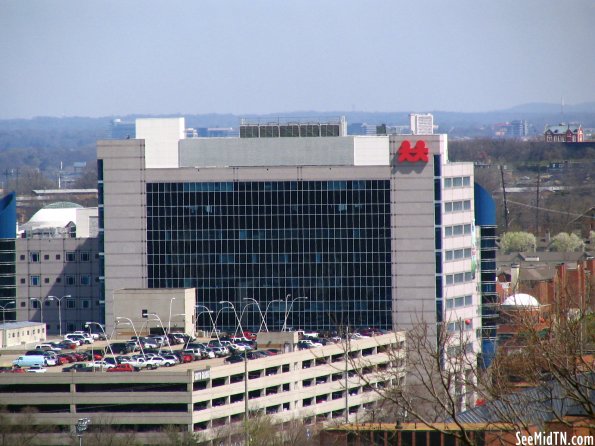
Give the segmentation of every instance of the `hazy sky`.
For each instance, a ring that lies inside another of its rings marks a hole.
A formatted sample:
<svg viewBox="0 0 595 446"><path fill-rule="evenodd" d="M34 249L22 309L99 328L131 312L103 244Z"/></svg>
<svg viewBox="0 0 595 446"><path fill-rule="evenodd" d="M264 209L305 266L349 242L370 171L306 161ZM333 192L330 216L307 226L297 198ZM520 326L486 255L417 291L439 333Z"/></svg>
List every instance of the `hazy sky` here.
<svg viewBox="0 0 595 446"><path fill-rule="evenodd" d="M424 0L390 1L338 0L251 0L115 0L0 0L0 118L43 116L101 116L130 114L267 113L310 110L413 111L490 111L530 102L577 103L595 100L595 0Z"/></svg>

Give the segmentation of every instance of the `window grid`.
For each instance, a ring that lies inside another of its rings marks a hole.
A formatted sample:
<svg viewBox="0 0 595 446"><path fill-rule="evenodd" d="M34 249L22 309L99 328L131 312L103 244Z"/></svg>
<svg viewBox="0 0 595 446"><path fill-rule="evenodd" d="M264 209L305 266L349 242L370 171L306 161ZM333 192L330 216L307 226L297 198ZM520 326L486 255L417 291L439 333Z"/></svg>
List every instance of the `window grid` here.
<svg viewBox="0 0 595 446"><path fill-rule="evenodd" d="M147 230L149 287L159 288L196 287L199 301L215 311L221 308L218 301L231 300L239 315L245 303L242 298L256 298L264 312L267 304L276 299L285 300L287 293L293 297L307 296L308 300L295 301L286 323L292 327L334 329L340 325L390 327L391 291L390 248L390 193L388 180L365 180L361 181L315 181L196 183L151 183L147 185ZM284 324L285 302L270 304L266 323L272 328L279 328ZM242 324L253 329L260 325L258 310L254 305L246 308ZM233 327L233 312L223 311L219 317L224 326ZM204 313L199 319L199 324L208 325Z"/></svg>

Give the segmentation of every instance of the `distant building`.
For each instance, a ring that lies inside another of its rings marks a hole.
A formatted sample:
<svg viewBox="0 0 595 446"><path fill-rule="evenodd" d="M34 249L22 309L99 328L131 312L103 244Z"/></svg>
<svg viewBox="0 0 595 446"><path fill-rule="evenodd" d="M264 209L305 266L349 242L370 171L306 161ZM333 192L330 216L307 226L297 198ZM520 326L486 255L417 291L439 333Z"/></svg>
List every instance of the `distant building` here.
<svg viewBox="0 0 595 446"><path fill-rule="evenodd" d="M115 119L110 122L109 134L107 139L134 139L136 136L136 126L135 122L127 122L120 119Z"/></svg>
<svg viewBox="0 0 595 446"><path fill-rule="evenodd" d="M433 115L428 113L424 114L411 113L409 116L410 118L410 123L411 133L414 135L432 135L434 126L433 123Z"/></svg>
<svg viewBox="0 0 595 446"><path fill-rule="evenodd" d="M86 321L101 321L103 317L103 307L99 301L98 208L86 208L71 202L58 202L46 206L33 215L27 223L19 226L16 242L16 254L13 265L16 272L16 320L21 321L38 321L47 324L48 333L64 333L68 331L83 329Z"/></svg>
<svg viewBox="0 0 595 446"><path fill-rule="evenodd" d="M558 125L547 125L544 132L544 138L546 142L584 142L584 133L581 124L570 124L562 123Z"/></svg>

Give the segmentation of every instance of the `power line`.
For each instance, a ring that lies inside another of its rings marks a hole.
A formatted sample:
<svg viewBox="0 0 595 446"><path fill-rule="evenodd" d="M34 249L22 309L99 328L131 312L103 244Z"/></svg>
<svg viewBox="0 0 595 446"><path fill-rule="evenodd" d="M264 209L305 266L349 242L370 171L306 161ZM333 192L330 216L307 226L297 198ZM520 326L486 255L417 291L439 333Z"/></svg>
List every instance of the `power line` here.
<svg viewBox="0 0 595 446"><path fill-rule="evenodd" d="M584 214L577 214L577 213L561 211L532 205L520 202L513 201L509 199L508 198L508 203L512 203L521 206L527 207L529 208L542 210L548 212L561 214L565 215L595 219L595 216L591 216Z"/></svg>

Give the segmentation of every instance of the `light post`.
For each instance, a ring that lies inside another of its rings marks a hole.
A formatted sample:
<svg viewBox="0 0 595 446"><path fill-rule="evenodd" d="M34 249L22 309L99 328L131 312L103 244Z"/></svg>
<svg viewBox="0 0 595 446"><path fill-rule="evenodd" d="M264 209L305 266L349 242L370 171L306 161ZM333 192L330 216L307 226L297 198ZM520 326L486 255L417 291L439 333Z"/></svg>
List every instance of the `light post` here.
<svg viewBox="0 0 595 446"><path fill-rule="evenodd" d="M80 418L75 426L76 430L76 433L79 439L79 446L82 446L82 434L86 431L89 424L90 424L91 420L90 418Z"/></svg>
<svg viewBox="0 0 595 446"><path fill-rule="evenodd" d="M14 304L16 309L16 301L12 300L13 301L6 302L4 306L0 305L0 308L2 312L2 323L4 326L5 322L5 313L7 310L9 305Z"/></svg>
<svg viewBox="0 0 595 446"><path fill-rule="evenodd" d="M243 312L248 306L252 305L256 305L257 307L262 321L260 325L261 327L264 323L265 328L268 333L268 327L267 325L259 304L254 298L245 298L242 300L247 301L252 301L252 303L245 306ZM260 332L260 328L259 326L259 330Z"/></svg>
<svg viewBox="0 0 595 446"><path fill-rule="evenodd" d="M301 297L297 297L292 299L290 304L289 309L286 309L285 319L282 331L286 331L287 327L286 326L288 317L290 313L295 302L299 300L307 300L308 298L309 297L302 296ZM286 306L287 304L287 299L286 301ZM290 296L289 294L288 297Z"/></svg>
<svg viewBox="0 0 595 446"><path fill-rule="evenodd" d="M114 330L118 324L119 320L124 320L131 325L135 334L137 340L136 342L138 343L141 350L142 356L144 357L145 355L141 340L140 339L133 323L131 319L126 317L116 317L115 325Z"/></svg>
<svg viewBox="0 0 595 446"><path fill-rule="evenodd" d="M280 299L276 299L271 301L266 305L264 316L263 320L266 320L266 316L268 312L270 305L276 302L282 302L284 301ZM259 328L259 333L262 329L262 323L261 326ZM268 331L268 326L267 328L267 333Z"/></svg>
<svg viewBox="0 0 595 446"><path fill-rule="evenodd" d="M69 295L66 295L60 298L50 295L46 297L49 300L56 300L58 303L59 324L59 332L60 338L62 335L62 328L61 309L61 301L66 298L70 298L73 296Z"/></svg>
<svg viewBox="0 0 595 446"><path fill-rule="evenodd" d="M219 304L224 305L222 304L227 304L231 307L225 307L228 308L232 308L235 316L238 323L238 327L236 330L235 334L237 335L237 331L239 329L243 334L243 330L240 319L239 319L234 305L229 301L220 301Z"/></svg>
<svg viewBox="0 0 595 446"><path fill-rule="evenodd" d="M164 330L163 324L158 314L156 313L147 313L148 316L152 316L156 317L160 325L163 332L165 333L165 328ZM165 336L165 338L167 341L168 346L170 350L170 352L173 352L169 339L169 338L166 333ZM160 354L162 346L160 346L159 351Z"/></svg>
<svg viewBox="0 0 595 446"><path fill-rule="evenodd" d="M114 356L115 357L114 353L111 347L110 341L106 334L106 333L103 327L100 323L91 321L89 321L85 323L85 328L89 328L90 331L90 329L91 325L96 325L100 328L106 339L107 343L107 345L113 357Z"/></svg>
<svg viewBox="0 0 595 446"><path fill-rule="evenodd" d="M175 299L176 301L176 297L172 297L170 300L169 307L169 314L168 325L168 329L167 334L169 334L171 329L171 325L172 309L172 304Z"/></svg>
<svg viewBox="0 0 595 446"><path fill-rule="evenodd" d="M198 316L203 313L207 313L208 314L210 319L213 326L213 331L217 337L218 341L220 341L218 332L217 330L215 321L213 320L212 315L213 311L211 310L207 307L204 305L198 304L194 306L197 308L199 307L204 308L207 310L197 314L196 318L197 318L198 321ZM211 336L212 338L212 333Z"/></svg>
<svg viewBox="0 0 595 446"><path fill-rule="evenodd" d="M40 323L44 324L43 323L43 307L46 300L52 300L48 298L52 296L47 296L43 298L31 297L28 299L31 301L38 301L40 304Z"/></svg>

